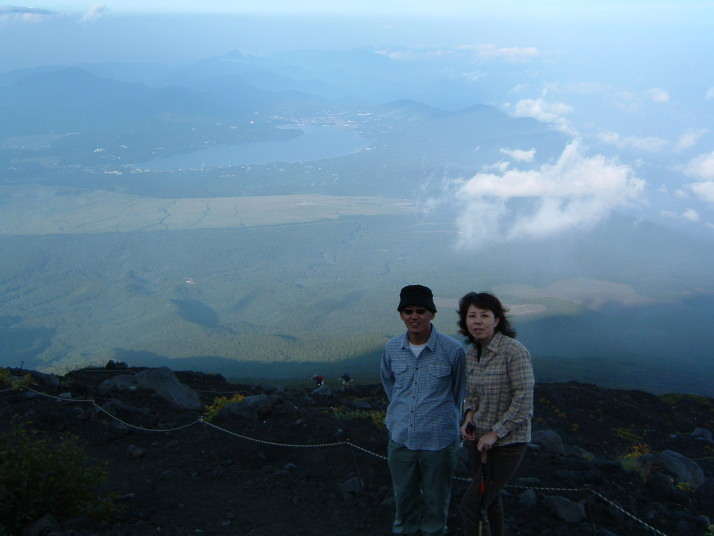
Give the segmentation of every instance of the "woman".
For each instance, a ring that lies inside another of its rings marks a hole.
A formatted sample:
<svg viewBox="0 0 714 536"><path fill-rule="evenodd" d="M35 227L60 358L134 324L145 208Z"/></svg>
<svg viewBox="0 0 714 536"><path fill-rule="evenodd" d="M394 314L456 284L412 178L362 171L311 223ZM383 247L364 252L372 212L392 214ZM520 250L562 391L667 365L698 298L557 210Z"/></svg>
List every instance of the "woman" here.
<svg viewBox="0 0 714 536"><path fill-rule="evenodd" d="M466 356L467 390L464 419L461 429L462 437L473 445L474 451L472 459L481 463L474 463L474 477L466 491L461 504L465 536L485 535L500 536L504 535L504 515L500 492L513 476L521 463L527 444L530 440L533 405L534 378L529 352L515 337L516 333L506 316L507 310L494 294L469 292L459 300L459 332L466 336L471 346Z"/></svg>

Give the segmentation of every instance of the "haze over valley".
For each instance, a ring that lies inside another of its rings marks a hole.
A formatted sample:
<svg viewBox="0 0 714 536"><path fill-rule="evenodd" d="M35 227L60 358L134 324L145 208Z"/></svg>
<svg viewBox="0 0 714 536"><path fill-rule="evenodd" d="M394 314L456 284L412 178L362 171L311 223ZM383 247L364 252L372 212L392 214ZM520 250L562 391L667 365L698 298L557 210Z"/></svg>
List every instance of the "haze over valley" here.
<svg viewBox="0 0 714 536"><path fill-rule="evenodd" d="M179 41L160 58L144 29L132 35L146 46L146 58L98 51L45 51L44 62L28 48L19 56L0 60L0 365L58 371L115 360L142 365L219 372L233 379L303 381L321 373L334 383L346 371L358 381L376 381L383 343L403 329L396 310L399 288L411 282L429 285L436 295L438 329L455 336L457 299L469 290L492 290L510 306L519 337L531 352L538 381L585 381L607 386L714 396L714 358L711 330L714 314L714 81L699 71L670 77L652 71L653 58L663 45L630 47L627 75L614 59L610 75L597 67L584 73L581 63L590 57L589 41L564 30L561 44L537 32L495 44L454 22L394 19L374 13L374 29L390 21L394 32L359 33L369 20L334 17L344 36L317 46L300 33L319 18L291 18L297 33L289 44L258 49L259 38L249 32L229 37L220 21L198 17L193 22L225 47L190 56ZM143 21L164 20L168 32L178 32L188 18L95 10L93 18L49 6L42 10L0 8L1 40L24 35L39 46L53 34L74 31L90 45L101 27L107 38ZM668 39L676 40L690 10L697 44L714 45L697 1L669 21ZM642 30L629 12L598 11L605 23L615 17L636 38ZM285 39L287 30L267 15L254 24ZM442 35L408 33L409 21L419 28L443 29ZM703 48L680 41L673 50L691 49L690 62ZM243 25L255 15L230 14ZM625 39L619 33L605 49ZM660 56L667 68L677 60Z"/></svg>

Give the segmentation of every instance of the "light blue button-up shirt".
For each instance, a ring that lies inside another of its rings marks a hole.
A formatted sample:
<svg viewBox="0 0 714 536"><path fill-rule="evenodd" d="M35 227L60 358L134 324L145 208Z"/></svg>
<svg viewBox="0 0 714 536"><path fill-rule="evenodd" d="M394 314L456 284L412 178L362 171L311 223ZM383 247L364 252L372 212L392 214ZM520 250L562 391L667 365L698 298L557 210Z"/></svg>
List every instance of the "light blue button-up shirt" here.
<svg viewBox="0 0 714 536"><path fill-rule="evenodd" d="M431 336L418 358L410 351L407 333L393 338L385 345L381 363L381 378L389 402L386 418L386 425L392 440L413 450L440 450L458 440L462 405L465 389L465 354L462 344L455 339L441 333L432 325Z"/></svg>

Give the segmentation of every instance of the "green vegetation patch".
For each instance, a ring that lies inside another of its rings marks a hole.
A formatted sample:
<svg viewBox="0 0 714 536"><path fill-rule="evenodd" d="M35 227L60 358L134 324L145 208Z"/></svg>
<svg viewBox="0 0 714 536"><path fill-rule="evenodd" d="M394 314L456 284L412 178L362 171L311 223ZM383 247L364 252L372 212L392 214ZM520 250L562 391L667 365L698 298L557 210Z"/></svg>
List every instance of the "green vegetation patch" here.
<svg viewBox="0 0 714 536"><path fill-rule="evenodd" d="M625 441L634 445L642 442L642 437L636 432L630 429L624 428L617 428L613 430L617 436L617 437Z"/></svg>
<svg viewBox="0 0 714 536"><path fill-rule="evenodd" d="M698 395L684 394L670 393L659 395L659 398L666 404L673 406L675 406L683 402L688 402L700 406L709 410L714 409L714 399L707 397Z"/></svg>
<svg viewBox="0 0 714 536"><path fill-rule="evenodd" d="M371 421L378 429L386 429L385 420L386 416L386 412L381 410L372 410L350 409L342 407L339 407L334 409L334 416L338 419L365 419Z"/></svg>
<svg viewBox="0 0 714 536"><path fill-rule="evenodd" d="M0 436L0 525L12 534L47 514L52 514L57 520L65 520L85 514L94 521L106 521L119 512L113 494L105 494L99 491L107 476L106 467L90 463L75 436L67 435L55 440L43 432L33 430L26 426L17 426Z"/></svg>

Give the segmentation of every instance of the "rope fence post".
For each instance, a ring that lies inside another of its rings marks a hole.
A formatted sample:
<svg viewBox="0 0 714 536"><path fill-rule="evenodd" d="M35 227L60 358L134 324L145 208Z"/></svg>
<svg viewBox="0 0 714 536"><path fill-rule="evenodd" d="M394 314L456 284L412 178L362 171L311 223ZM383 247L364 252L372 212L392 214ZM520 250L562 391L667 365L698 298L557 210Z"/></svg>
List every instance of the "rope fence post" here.
<svg viewBox="0 0 714 536"><path fill-rule="evenodd" d="M596 524L594 519L594 515L591 498L591 494L588 489L585 494L586 498L587 510L591 526L591 530L592 536L596 536Z"/></svg>

